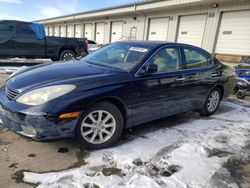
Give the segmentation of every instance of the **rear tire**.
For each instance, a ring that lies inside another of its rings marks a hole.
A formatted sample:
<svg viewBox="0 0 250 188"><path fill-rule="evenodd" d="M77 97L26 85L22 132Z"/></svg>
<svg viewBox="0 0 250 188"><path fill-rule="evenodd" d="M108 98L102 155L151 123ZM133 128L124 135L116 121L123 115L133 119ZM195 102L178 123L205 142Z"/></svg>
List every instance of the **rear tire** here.
<svg viewBox="0 0 250 188"><path fill-rule="evenodd" d="M222 96L221 92L219 88L216 88L212 90L207 98L207 99L203 107L200 112L201 115L204 116L209 116L215 113L217 110L220 104L222 97Z"/></svg>
<svg viewBox="0 0 250 188"><path fill-rule="evenodd" d="M59 59L62 61L67 61L74 60L76 57L75 51L74 53L72 50L65 50L61 52Z"/></svg>
<svg viewBox="0 0 250 188"><path fill-rule="evenodd" d="M244 99L246 95L243 93L245 92L239 91L236 93L237 98L240 99Z"/></svg>
<svg viewBox="0 0 250 188"><path fill-rule="evenodd" d="M120 137L122 133L123 129L123 118L121 113L119 109L113 104L109 102L99 102L90 107L87 111L83 113L79 122L76 129L76 134L77 138L81 144L85 147L89 149L100 149L104 148L109 147L116 143Z"/></svg>

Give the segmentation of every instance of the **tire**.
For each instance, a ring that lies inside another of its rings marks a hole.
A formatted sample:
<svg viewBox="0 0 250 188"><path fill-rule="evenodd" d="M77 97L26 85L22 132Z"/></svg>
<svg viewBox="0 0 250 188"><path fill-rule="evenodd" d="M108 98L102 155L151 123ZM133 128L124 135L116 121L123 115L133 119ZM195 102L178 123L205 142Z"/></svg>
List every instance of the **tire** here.
<svg viewBox="0 0 250 188"><path fill-rule="evenodd" d="M237 98L240 99L244 99L246 95L243 93L245 92L239 91L236 93Z"/></svg>
<svg viewBox="0 0 250 188"><path fill-rule="evenodd" d="M74 60L76 57L75 51L74 53L72 50L65 50L63 51L62 52L60 55L59 59L62 61L67 61Z"/></svg>
<svg viewBox="0 0 250 188"><path fill-rule="evenodd" d="M107 102L99 102L90 107L87 111L83 113L77 126L76 131L76 136L79 141L85 148L93 150L94 149L100 149L109 147L116 143L120 137L122 133L123 129L123 119L122 115L120 111L114 104Z"/></svg>
<svg viewBox="0 0 250 188"><path fill-rule="evenodd" d="M222 97L221 90L218 88L216 88L212 90L207 98L207 99L203 107L200 112L201 115L204 116L209 116L215 113L217 110L220 104Z"/></svg>

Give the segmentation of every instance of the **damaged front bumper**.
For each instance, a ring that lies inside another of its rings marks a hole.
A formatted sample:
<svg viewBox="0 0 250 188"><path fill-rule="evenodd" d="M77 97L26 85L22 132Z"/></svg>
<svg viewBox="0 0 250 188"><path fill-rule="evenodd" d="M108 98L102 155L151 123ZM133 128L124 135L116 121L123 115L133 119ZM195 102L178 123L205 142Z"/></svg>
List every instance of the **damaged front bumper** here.
<svg viewBox="0 0 250 188"><path fill-rule="evenodd" d="M37 141L40 141L61 138L70 138L75 137L75 127L78 121L78 118L62 119L58 119L58 115L54 115L44 112L39 112L40 107L31 107L26 105L20 104L14 101L9 100L5 95L5 94L2 88L0 91L0 123L11 130L19 134L33 139Z"/></svg>

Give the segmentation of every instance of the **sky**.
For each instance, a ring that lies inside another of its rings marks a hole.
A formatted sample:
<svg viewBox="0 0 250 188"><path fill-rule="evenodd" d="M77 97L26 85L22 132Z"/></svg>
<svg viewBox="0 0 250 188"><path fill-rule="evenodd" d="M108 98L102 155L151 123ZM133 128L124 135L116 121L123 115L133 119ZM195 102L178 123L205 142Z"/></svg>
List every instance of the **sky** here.
<svg viewBox="0 0 250 188"><path fill-rule="evenodd" d="M140 1L142 0L0 0L0 20L7 19L11 19L27 21L32 21L59 16L69 14L85 11L114 6L136 2Z"/></svg>

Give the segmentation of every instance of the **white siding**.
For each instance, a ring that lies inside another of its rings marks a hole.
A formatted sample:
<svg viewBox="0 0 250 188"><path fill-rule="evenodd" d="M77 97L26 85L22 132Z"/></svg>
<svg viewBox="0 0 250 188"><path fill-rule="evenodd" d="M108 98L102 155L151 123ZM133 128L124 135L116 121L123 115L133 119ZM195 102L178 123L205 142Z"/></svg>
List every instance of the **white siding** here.
<svg viewBox="0 0 250 188"><path fill-rule="evenodd" d="M54 34L54 27L53 26L49 26L49 30L48 34L49 36L53 36Z"/></svg>
<svg viewBox="0 0 250 188"><path fill-rule="evenodd" d="M104 40L105 30L105 23L96 23L96 33L95 38L96 36L96 42L99 44L104 44Z"/></svg>
<svg viewBox="0 0 250 188"><path fill-rule="evenodd" d="M54 29L54 36L60 36L60 30L59 26L55 26Z"/></svg>
<svg viewBox="0 0 250 188"><path fill-rule="evenodd" d="M93 34L92 28L92 24L85 24L84 27L84 37L88 39L93 40L93 35L92 32Z"/></svg>
<svg viewBox="0 0 250 188"><path fill-rule="evenodd" d="M121 40L122 36L123 27L123 23L122 21L118 21L116 22L112 22L111 27L112 27L111 32L111 42L115 42L119 40Z"/></svg>
<svg viewBox="0 0 250 188"><path fill-rule="evenodd" d="M83 36L83 28L81 24L76 24L75 27L75 37L78 38L82 38Z"/></svg>
<svg viewBox="0 0 250 188"><path fill-rule="evenodd" d="M250 55L250 11L239 11L235 12L227 12L223 13L221 23L218 39L216 50L216 53L227 54L229 54Z"/></svg>
<svg viewBox="0 0 250 188"><path fill-rule="evenodd" d="M67 25L67 37L72 38L74 37L74 25Z"/></svg>
<svg viewBox="0 0 250 188"><path fill-rule="evenodd" d="M148 40L161 41L166 41L167 39L169 24L169 18L152 18L151 20L150 18L149 29Z"/></svg>
<svg viewBox="0 0 250 188"><path fill-rule="evenodd" d="M60 36L62 37L66 37L66 26L65 25L61 25L60 28Z"/></svg>
<svg viewBox="0 0 250 188"><path fill-rule="evenodd" d="M205 29L207 17L206 13L202 15L199 15L183 16L180 17L180 22L179 26L178 37L177 41L181 43L184 43L194 45L200 47L202 46L202 43Z"/></svg>

